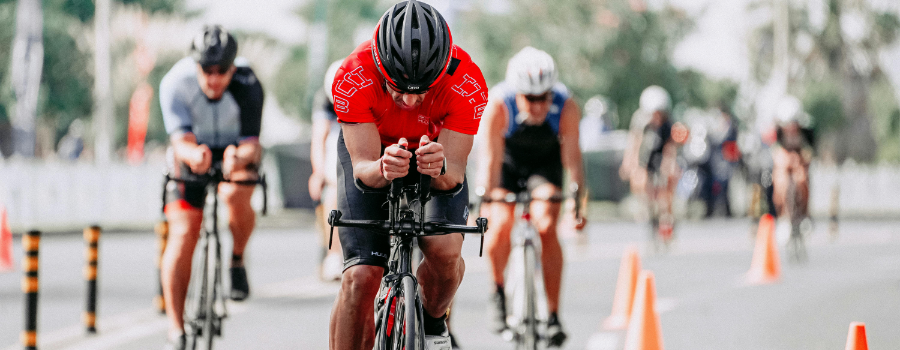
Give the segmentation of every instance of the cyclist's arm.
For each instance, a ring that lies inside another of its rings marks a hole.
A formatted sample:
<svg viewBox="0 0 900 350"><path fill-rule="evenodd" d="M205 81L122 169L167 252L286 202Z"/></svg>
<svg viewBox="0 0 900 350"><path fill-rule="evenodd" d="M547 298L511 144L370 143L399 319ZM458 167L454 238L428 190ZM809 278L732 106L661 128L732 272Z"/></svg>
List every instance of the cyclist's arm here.
<svg viewBox="0 0 900 350"><path fill-rule="evenodd" d="M310 154L313 175L314 174L320 175L325 173L325 167L324 162L326 145L325 145L330 129L330 121L324 118L313 118Z"/></svg>
<svg viewBox="0 0 900 350"><path fill-rule="evenodd" d="M380 135L375 123L342 123L341 125L344 136L344 141L351 159L354 177L359 179L367 186L374 188L381 188L387 186L390 182L381 174L381 146Z"/></svg>
<svg viewBox="0 0 900 350"><path fill-rule="evenodd" d="M583 161L582 154L579 145L579 123L581 114L577 105L571 97L565 103L561 114L560 125L560 139L562 164L569 175L571 182L577 185L579 199L585 188L584 183Z"/></svg>
<svg viewBox="0 0 900 350"><path fill-rule="evenodd" d="M243 140L239 141L235 154L236 159L234 165L236 169L245 168L250 164L258 165L261 158L262 148L259 142L258 138L248 138Z"/></svg>
<svg viewBox="0 0 900 350"><path fill-rule="evenodd" d="M639 151L643 136L642 133L643 129L631 128L627 135L627 143L623 153L623 160L619 170L620 179L629 180L632 172L639 167Z"/></svg>
<svg viewBox="0 0 900 350"><path fill-rule="evenodd" d="M208 146L202 144L198 145L195 134L188 132L178 132L169 137L174 153L175 158L177 162L187 164L194 173L205 173L211 164L212 156L211 152Z"/></svg>
<svg viewBox="0 0 900 350"><path fill-rule="evenodd" d="M505 151L505 132L508 126L507 110L502 101L493 99L489 101L481 120L480 131L483 137L483 144L477 151L479 152L478 175L477 186L483 187L488 194L493 189L499 186L502 162Z"/></svg>
<svg viewBox="0 0 900 350"><path fill-rule="evenodd" d="M670 137L666 142L662 150L662 160L660 166L665 172L664 174L668 174L670 176L676 177L680 175L680 168L677 162L677 150L678 144Z"/></svg>
<svg viewBox="0 0 900 350"><path fill-rule="evenodd" d="M440 135L439 140L443 148L444 155L446 160L446 169L445 174L437 177L432 181L432 187L441 190L449 190L460 184L462 184L465 178L465 172L468 156L471 151L474 140L474 135L470 135L447 129L442 129Z"/></svg>

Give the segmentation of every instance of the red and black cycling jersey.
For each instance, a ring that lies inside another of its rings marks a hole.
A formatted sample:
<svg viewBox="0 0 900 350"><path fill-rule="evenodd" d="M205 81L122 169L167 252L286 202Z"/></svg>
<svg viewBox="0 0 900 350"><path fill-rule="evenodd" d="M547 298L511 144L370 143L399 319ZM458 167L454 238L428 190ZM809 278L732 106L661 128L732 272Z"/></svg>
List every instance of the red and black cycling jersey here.
<svg viewBox="0 0 900 350"><path fill-rule="evenodd" d="M371 42L365 42L356 48L354 52L346 58L337 73L332 87L335 109L338 119L342 123L375 123L379 132L382 144L386 146L396 143L403 136L410 142L410 149L417 148L420 135L428 135L430 139L435 140L444 128L472 136L477 133L480 120L487 103L488 92L484 78L479 67L473 62L468 54L456 45L452 46L451 61L446 73L435 86L429 90L420 106L413 110L403 110L394 102L374 61Z"/></svg>

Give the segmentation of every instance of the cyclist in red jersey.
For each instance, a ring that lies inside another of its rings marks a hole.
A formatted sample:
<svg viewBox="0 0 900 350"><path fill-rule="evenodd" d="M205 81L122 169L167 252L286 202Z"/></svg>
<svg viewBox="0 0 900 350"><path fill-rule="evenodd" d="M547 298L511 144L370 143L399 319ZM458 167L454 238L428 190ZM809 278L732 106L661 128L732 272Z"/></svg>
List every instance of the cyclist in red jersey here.
<svg viewBox="0 0 900 350"><path fill-rule="evenodd" d="M375 31L373 39L360 45L345 61L338 71L332 86L335 108L342 130L338 142L338 208L349 219L387 219L387 212L383 207L385 194L363 193L353 185L356 178L371 188L384 188L394 179L408 177L416 182L420 174L433 176L432 187L447 191L462 183L463 189L458 195L437 197L428 202L426 221L466 224L468 197L465 168L487 99L487 89L482 73L466 52L453 44L449 29L443 17L428 4L411 0L398 3L385 13ZM374 302L389 254L389 238L362 229L342 228L339 234L345 261L341 289L335 302L330 323L330 349L371 349L374 344ZM462 234L453 234L419 239L419 245L425 256L417 271L424 308L426 349L451 349L445 319L451 301L464 275L465 265L461 256Z"/></svg>

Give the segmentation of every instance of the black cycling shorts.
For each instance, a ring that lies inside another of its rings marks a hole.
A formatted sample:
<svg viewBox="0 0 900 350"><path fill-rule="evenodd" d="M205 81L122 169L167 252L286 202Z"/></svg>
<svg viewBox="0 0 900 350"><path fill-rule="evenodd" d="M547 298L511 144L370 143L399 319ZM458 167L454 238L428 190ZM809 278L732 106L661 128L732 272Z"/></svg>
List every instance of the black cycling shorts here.
<svg viewBox="0 0 900 350"><path fill-rule="evenodd" d="M338 156L339 162L337 170L338 208L342 214L342 220L388 220L387 195L382 193L363 193L355 185L351 158L344 142L342 131L338 139ZM357 265L364 265L386 267L390 251L390 240L389 236L359 228L339 227L338 231L344 257L344 269ZM468 190L467 181L463 181L463 190L454 196L439 196L433 198L427 203L426 212L426 221L462 225L466 224L468 215ZM404 179L407 184L417 182L420 176L414 165L416 160L412 159L409 174Z"/></svg>
<svg viewBox="0 0 900 350"><path fill-rule="evenodd" d="M530 191L537 187L546 183L550 183L562 189L563 177L563 171L561 163L555 162L548 162L540 166L526 166L507 159L502 165L501 187L515 193L520 193L527 190Z"/></svg>

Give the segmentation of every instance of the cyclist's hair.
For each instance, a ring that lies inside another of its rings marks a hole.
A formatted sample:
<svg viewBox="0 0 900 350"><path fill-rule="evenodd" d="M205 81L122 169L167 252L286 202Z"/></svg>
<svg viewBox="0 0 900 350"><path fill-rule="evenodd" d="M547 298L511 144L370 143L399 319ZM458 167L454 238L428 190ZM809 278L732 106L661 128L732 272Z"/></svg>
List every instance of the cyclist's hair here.
<svg viewBox="0 0 900 350"><path fill-rule="evenodd" d="M506 75L506 82L512 86L518 93L529 95L538 95L550 90L558 82L558 73L553 59L548 53L530 46L526 46L509 60Z"/></svg>
<svg viewBox="0 0 900 350"><path fill-rule="evenodd" d="M395 4L383 15L375 31L372 41L373 56L380 72L390 86L399 91L411 93L423 93L436 84L444 74L450 62L452 43L452 39L448 25L440 13L429 5L415 0L409 0Z"/></svg>
<svg viewBox="0 0 900 350"><path fill-rule="evenodd" d="M230 67L234 62L237 52L237 43L233 36L229 33L220 25L205 25L202 31L195 36L191 43L190 53L194 60L202 66L207 66L218 65L224 68Z"/></svg>

